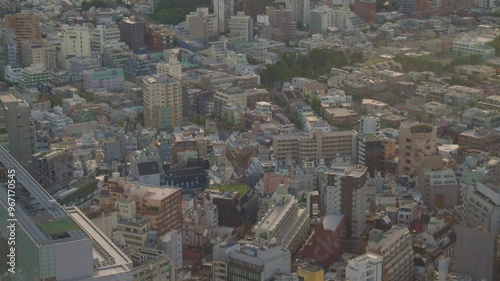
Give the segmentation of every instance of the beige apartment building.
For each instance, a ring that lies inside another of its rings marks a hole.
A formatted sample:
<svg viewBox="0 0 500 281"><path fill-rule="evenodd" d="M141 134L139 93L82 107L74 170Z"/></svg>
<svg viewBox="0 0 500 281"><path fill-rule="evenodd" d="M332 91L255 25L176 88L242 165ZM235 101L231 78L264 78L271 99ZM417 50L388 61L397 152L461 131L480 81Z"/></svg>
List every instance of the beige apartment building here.
<svg viewBox="0 0 500 281"><path fill-rule="evenodd" d="M305 161L315 161L320 158L330 161L339 156L343 156L352 157L355 152L356 139L356 135L354 131L339 131L331 132L315 131L311 133L303 133L284 135L277 135L273 136L273 151L274 157L278 162L279 166L290 164L295 161L301 164Z"/></svg>
<svg viewBox="0 0 500 281"><path fill-rule="evenodd" d="M146 247L146 243L148 238L149 231L151 230L151 221L147 219L139 218L122 219L124 218L118 220L117 226L117 230L112 233L116 236L121 236L127 245L129 249L138 249Z"/></svg>
<svg viewBox="0 0 500 281"><path fill-rule="evenodd" d="M16 39L19 43L22 40L31 39L35 40L41 38L40 23L40 17L36 14L29 11L22 11L21 13L6 15L4 22L4 26L11 29L16 33Z"/></svg>
<svg viewBox="0 0 500 281"><path fill-rule="evenodd" d="M73 26L69 27L65 27L64 32L63 38L61 44L61 49L65 57L86 57L90 56L91 52L91 36L90 31L87 27L79 26Z"/></svg>
<svg viewBox="0 0 500 281"><path fill-rule="evenodd" d="M28 67L39 64L43 65L46 69L51 70L57 68L57 51L56 47L48 44L47 40L44 39L40 40L23 40L21 46L21 55L22 63L24 67Z"/></svg>
<svg viewBox="0 0 500 281"><path fill-rule="evenodd" d="M179 81L167 75L156 74L154 75L143 77L143 94L144 116L145 125L153 128L160 129L172 128L181 124L182 120L182 94L181 85Z"/></svg>
<svg viewBox="0 0 500 281"><path fill-rule="evenodd" d="M417 187L423 194L426 205L431 208L443 208L452 209L458 204L459 192L459 185L453 170L444 167L442 157L441 155L437 155L433 156L426 156L419 166L417 181Z"/></svg>
<svg viewBox="0 0 500 281"><path fill-rule="evenodd" d="M429 124L422 124L416 121L406 121L401 123L399 131L399 148L398 171L399 174L404 175L416 176L418 170L418 166L422 163L424 156L428 156L437 153L437 146L436 142L437 136L437 128Z"/></svg>
<svg viewBox="0 0 500 281"><path fill-rule="evenodd" d="M367 249L367 253L374 253L383 257L383 280L398 281L406 281L413 280L414 270L414 254L412 246L412 237L407 227L398 225L385 232L379 229L373 229L369 234L369 239Z"/></svg>

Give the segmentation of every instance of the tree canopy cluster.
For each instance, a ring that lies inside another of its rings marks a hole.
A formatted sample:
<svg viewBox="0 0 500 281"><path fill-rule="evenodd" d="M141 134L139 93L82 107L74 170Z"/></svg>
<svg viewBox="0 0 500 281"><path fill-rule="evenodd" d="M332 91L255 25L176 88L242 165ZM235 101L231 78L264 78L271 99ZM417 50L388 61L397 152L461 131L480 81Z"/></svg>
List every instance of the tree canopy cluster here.
<svg viewBox="0 0 500 281"><path fill-rule="evenodd" d="M357 52L347 54L339 50L314 49L306 55L296 53L280 55L276 63L271 65L267 65L263 67L260 73L261 77L261 82L269 87L273 87L276 82L282 83L288 81L297 76L314 79L326 73L330 73L331 68L334 67L338 68L356 63L362 62L363 58L362 54Z"/></svg>
<svg viewBox="0 0 500 281"><path fill-rule="evenodd" d="M101 8L114 8L118 7L120 1L116 1L98 0L93 0L87 1L87 0L82 2L81 6L83 10L88 10L92 7Z"/></svg>
<svg viewBox="0 0 500 281"><path fill-rule="evenodd" d="M434 61L428 58L424 57L418 57L402 55L397 55L394 59L396 62L401 63L404 72L415 71L431 71L437 74L442 74L451 73L454 71L454 67L459 65L470 64L475 65L481 62L481 55L471 55L468 57L458 57L454 59L450 62L446 64L444 64L438 61Z"/></svg>
<svg viewBox="0 0 500 281"><path fill-rule="evenodd" d="M195 10L199 7L211 7L211 0L160 0L157 8L152 16L152 19L160 23L165 24L178 24L186 19L186 15Z"/></svg>
<svg viewBox="0 0 500 281"><path fill-rule="evenodd" d="M495 48L495 52L496 56L500 56L500 36L497 36L494 41L490 42L489 44Z"/></svg>

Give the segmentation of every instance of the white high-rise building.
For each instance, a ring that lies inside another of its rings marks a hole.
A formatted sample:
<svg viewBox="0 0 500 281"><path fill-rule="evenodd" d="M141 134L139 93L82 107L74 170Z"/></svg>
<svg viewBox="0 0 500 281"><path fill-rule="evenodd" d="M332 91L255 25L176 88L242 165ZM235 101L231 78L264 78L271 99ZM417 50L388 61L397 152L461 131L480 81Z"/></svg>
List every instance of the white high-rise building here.
<svg viewBox="0 0 500 281"><path fill-rule="evenodd" d="M62 42L61 46L63 54L67 57L86 57L90 56L91 52L90 39L90 32L87 27L79 26L74 26L70 27L65 28Z"/></svg>
<svg viewBox="0 0 500 281"><path fill-rule="evenodd" d="M310 21L310 0L286 0L286 9L291 10L292 14L292 20L305 26L308 26Z"/></svg>
<svg viewBox="0 0 500 281"><path fill-rule="evenodd" d="M91 49L98 52L103 53L104 51L104 45L107 43L118 42L120 39L120 31L117 26L109 26L99 25L91 32Z"/></svg>
<svg viewBox="0 0 500 281"><path fill-rule="evenodd" d="M230 18L234 15L234 0L214 0L214 13L216 16L218 20L218 26L219 32L224 33L228 31L229 29L228 23Z"/></svg>
<svg viewBox="0 0 500 281"><path fill-rule="evenodd" d="M320 34L326 32L330 27L334 27L341 30L353 31L354 30L361 30L367 28L368 26L366 23L350 10L349 6L338 9L333 9L328 6L324 5L310 11L310 29L311 33L318 33Z"/></svg>
<svg viewBox="0 0 500 281"><path fill-rule="evenodd" d="M242 12L237 12L237 15L230 18L228 22L229 29L230 33L230 37L239 41L244 41L246 42L253 41L253 19L249 16Z"/></svg>
<svg viewBox="0 0 500 281"><path fill-rule="evenodd" d="M365 115L361 116L360 121L359 135L364 136L362 135L371 134L377 134L380 129L380 118L374 116L370 116Z"/></svg>
<svg viewBox="0 0 500 281"><path fill-rule="evenodd" d="M172 230L163 237L161 241L161 245L162 249L166 256L168 256L172 261L177 269L180 270L183 268L182 253L182 237L180 233L176 230Z"/></svg>
<svg viewBox="0 0 500 281"><path fill-rule="evenodd" d="M348 237L355 238L360 238L364 232L366 226L367 194L367 188L366 186L368 175L367 167L360 165L346 167L336 167L324 174L327 176L320 181L320 204L321 208L325 214L345 214Z"/></svg>
<svg viewBox="0 0 500 281"><path fill-rule="evenodd" d="M169 50L165 50L164 53L165 58L166 57L167 61L165 62L161 62L157 63L157 73L160 74L171 76L178 80L182 80L182 66L180 62L178 60L178 55L179 49L171 49Z"/></svg>
<svg viewBox="0 0 500 281"><path fill-rule="evenodd" d="M383 257L377 254L373 253L369 253L362 255L348 261L346 269L346 279L353 281L382 281L383 271L382 272Z"/></svg>

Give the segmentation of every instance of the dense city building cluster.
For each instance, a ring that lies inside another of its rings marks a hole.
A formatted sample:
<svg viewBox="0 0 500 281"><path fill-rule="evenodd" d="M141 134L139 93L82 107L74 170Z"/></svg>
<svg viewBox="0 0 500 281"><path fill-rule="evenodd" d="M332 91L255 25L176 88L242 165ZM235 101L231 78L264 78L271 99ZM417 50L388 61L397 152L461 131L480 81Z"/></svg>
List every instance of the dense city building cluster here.
<svg viewBox="0 0 500 281"><path fill-rule="evenodd" d="M326 281L500 281L500 2L491 0L206 0L84 0L29 0L25 1L0 1L0 280L11 281Z"/></svg>

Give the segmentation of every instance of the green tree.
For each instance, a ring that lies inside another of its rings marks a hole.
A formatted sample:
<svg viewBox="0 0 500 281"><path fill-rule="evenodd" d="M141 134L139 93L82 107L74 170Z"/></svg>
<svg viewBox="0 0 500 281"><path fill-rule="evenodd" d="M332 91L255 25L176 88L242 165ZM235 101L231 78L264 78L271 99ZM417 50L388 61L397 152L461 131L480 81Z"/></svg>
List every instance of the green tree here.
<svg viewBox="0 0 500 281"><path fill-rule="evenodd" d="M318 97L314 96L313 96L311 100L311 107L315 113L319 116L321 115L321 101Z"/></svg>
<svg viewBox="0 0 500 281"><path fill-rule="evenodd" d="M468 61L469 59L469 64L474 65L480 64L482 60L481 56L477 54L473 54L469 56Z"/></svg>

